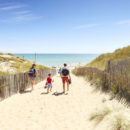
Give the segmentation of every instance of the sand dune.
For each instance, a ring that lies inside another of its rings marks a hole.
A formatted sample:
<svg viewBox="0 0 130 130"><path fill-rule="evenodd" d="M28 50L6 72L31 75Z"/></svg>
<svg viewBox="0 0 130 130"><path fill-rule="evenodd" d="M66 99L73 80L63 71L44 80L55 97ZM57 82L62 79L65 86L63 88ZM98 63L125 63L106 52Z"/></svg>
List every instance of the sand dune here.
<svg viewBox="0 0 130 130"><path fill-rule="evenodd" d="M42 82L36 85L34 90L32 93L28 92L23 94L18 94L11 97L1 102L0 103L0 130L95 130L104 130L103 128L94 126L93 123L88 120L90 114L96 107L101 106L104 104L102 101L105 96L107 100L109 98L103 94L98 93L94 93L92 88L83 78L72 75L72 84L70 87L70 92L66 95L60 95L60 92L62 92L62 85L60 77L56 76L54 78L53 88L53 92L46 94L45 95L46 89L43 88L45 81ZM116 102L117 104L117 101L106 101L106 105L109 104ZM59 96L55 95L52 95L56 92L59 93Z"/></svg>

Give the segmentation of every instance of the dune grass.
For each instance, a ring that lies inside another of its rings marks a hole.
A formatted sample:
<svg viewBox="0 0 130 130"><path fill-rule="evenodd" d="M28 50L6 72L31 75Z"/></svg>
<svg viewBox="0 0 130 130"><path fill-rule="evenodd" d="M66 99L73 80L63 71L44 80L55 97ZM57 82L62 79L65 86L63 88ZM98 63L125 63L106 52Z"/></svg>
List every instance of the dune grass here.
<svg viewBox="0 0 130 130"><path fill-rule="evenodd" d="M11 74L8 72L4 72L0 71L0 76L4 76L9 75Z"/></svg>
<svg viewBox="0 0 130 130"><path fill-rule="evenodd" d="M0 55L0 63L5 63L5 67L9 66L7 67L11 69L7 69L7 70L6 72L2 70L2 67L0 67L0 75L7 75L16 73L20 73L29 71L29 70L31 67L33 63L25 59L21 58L17 56L14 56L10 53L6 54L2 53ZM36 67L38 70L43 69L47 69L49 68L42 65L37 65L37 67ZM5 54L7 57L4 57Z"/></svg>
<svg viewBox="0 0 130 130"><path fill-rule="evenodd" d="M111 121L110 125L110 129L113 130L130 130L130 120L128 119L124 116L120 114L117 115L117 113Z"/></svg>
<svg viewBox="0 0 130 130"><path fill-rule="evenodd" d="M7 55L13 56L13 54L11 53L7 53Z"/></svg>
<svg viewBox="0 0 130 130"><path fill-rule="evenodd" d="M113 116L115 117L111 119L113 120L109 121L111 122L110 125L110 129L113 130L130 130L130 120L123 115L121 114L117 114Z"/></svg>
<svg viewBox="0 0 130 130"><path fill-rule="evenodd" d="M3 55L5 53L0 52L0 55Z"/></svg>
<svg viewBox="0 0 130 130"><path fill-rule="evenodd" d="M101 70L104 70L107 62L110 60L113 61L119 61L124 60L130 57L130 46L126 47L125 47L121 49L117 49L115 52L111 53L103 54L98 57L94 60L85 66L88 67L93 67L97 68Z"/></svg>
<svg viewBox="0 0 130 130"><path fill-rule="evenodd" d="M102 121L107 115L111 113L111 111L108 107L104 107L100 110L95 109L97 110L91 114L89 119L90 121L94 120L96 123L96 125Z"/></svg>
<svg viewBox="0 0 130 130"><path fill-rule="evenodd" d="M102 123L103 126L104 123L108 124L104 126L108 127L103 129L108 130L130 130L130 111L129 109L124 107L117 104L116 105L116 106L103 107L103 106L97 109L95 109L95 111L91 113L89 120L92 121L92 120L95 121L96 125L99 125L99 123Z"/></svg>
<svg viewBox="0 0 130 130"><path fill-rule="evenodd" d="M128 58L128 59L117 62L110 62L106 63L109 64L106 66L104 71L102 71L96 68L84 67L76 68L76 69L72 71L76 76L82 76L86 78L86 79L92 83L95 89L96 90L100 90L104 92L110 92L114 95L117 95L114 97L117 97L119 99L123 98L128 102L130 102L130 58Z"/></svg>

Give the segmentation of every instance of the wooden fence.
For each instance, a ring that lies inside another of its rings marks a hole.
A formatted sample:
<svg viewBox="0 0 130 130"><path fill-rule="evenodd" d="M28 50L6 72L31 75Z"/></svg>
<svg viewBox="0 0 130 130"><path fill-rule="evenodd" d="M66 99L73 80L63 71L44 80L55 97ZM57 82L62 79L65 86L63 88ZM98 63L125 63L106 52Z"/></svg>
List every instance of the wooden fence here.
<svg viewBox="0 0 130 130"><path fill-rule="evenodd" d="M120 96L118 97L123 97L128 101L130 102L130 58L123 60L119 62L108 61L108 62L106 66L104 71L99 70L96 68L84 67L78 68L73 71L74 74L81 76L86 76L88 80L92 81L97 86L103 90L106 91L110 91L115 95Z"/></svg>
<svg viewBox="0 0 130 130"><path fill-rule="evenodd" d="M6 76L0 76L0 101L13 95L17 93L23 92L23 91L31 86L31 81L29 77L28 78L28 73L19 73L21 74L17 74ZM38 70L39 75L36 78L35 82L36 84L45 79L46 77L47 79L48 73L51 73L53 77L56 73L56 70L54 69L44 69L42 70Z"/></svg>

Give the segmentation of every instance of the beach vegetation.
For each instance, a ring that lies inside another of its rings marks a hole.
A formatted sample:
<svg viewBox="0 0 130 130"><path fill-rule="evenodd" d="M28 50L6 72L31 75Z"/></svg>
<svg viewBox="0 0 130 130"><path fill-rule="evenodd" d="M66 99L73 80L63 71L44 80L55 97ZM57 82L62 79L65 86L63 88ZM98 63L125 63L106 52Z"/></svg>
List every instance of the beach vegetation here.
<svg viewBox="0 0 130 130"><path fill-rule="evenodd" d="M107 127L106 130L130 130L130 120L129 116L130 112L129 109L125 108L125 107L118 104L118 106L116 103L116 107L114 104L111 104L111 108L109 105L109 107L104 106L101 108L95 109L94 112L91 113L89 119L91 121L95 121L96 125L97 125L102 122L103 124L103 121L107 123L107 125L104 125Z"/></svg>
<svg viewBox="0 0 130 130"><path fill-rule="evenodd" d="M122 114L116 114L115 113L114 118L111 119L110 125L110 129L113 130L130 130L130 121L127 117Z"/></svg>
<svg viewBox="0 0 130 130"><path fill-rule="evenodd" d="M102 103L105 103L107 101L105 97L102 99Z"/></svg>
<svg viewBox="0 0 130 130"><path fill-rule="evenodd" d="M7 55L13 56L13 54L11 53L7 53Z"/></svg>
<svg viewBox="0 0 130 130"><path fill-rule="evenodd" d="M130 56L128 51L130 47L130 46L122 49L119 49L115 51L117 53L122 52L125 58L126 58L127 53L129 58L120 61L114 61L110 60L106 62L105 67L105 69L103 70L96 68L91 67L87 67L85 66L74 69L72 72L73 73L78 76L82 76L89 81L93 83L93 86L96 86L96 90L100 90L104 92L111 92L112 95L116 95L113 97L115 97L120 100L120 99L124 98L127 102L130 102ZM119 59L121 59L122 58L117 58ZM104 54L103 56L105 57ZM100 60L100 55L99 58ZM110 55L109 53L108 55ZM117 57L117 55L115 56ZM125 52L126 51L128 52Z"/></svg>
<svg viewBox="0 0 130 130"><path fill-rule="evenodd" d="M11 73L7 72L0 71L0 76L6 76L10 74Z"/></svg>
<svg viewBox="0 0 130 130"><path fill-rule="evenodd" d="M14 56L10 53L6 54L5 55L7 56L4 56L4 54L2 55L0 55L0 66L1 64L0 71L0 75L7 75L19 73L25 72L29 71L29 70L31 67L33 63L34 62L31 62L25 59L21 58L17 56ZM47 69L49 68L42 65L37 65L37 68L38 70L43 69ZM6 67L8 68L6 72L4 69L4 72L2 68L6 68Z"/></svg>
<svg viewBox="0 0 130 130"><path fill-rule="evenodd" d="M92 67L97 68L101 70L104 70L106 65L109 60L117 62L123 60L124 60L130 57L130 46L126 47L123 47L125 48L115 50L115 52L111 53L103 54L98 57L88 64L87 63L86 67Z"/></svg>
<svg viewBox="0 0 130 130"><path fill-rule="evenodd" d="M119 98L117 99L125 98L126 100L126 101L130 102L130 59L128 58L129 59L118 62L109 62L104 71L99 70L99 69L87 67L78 68L72 71L75 75L79 76L83 76L89 81L93 83L93 86L96 86L97 91L98 90L102 90L104 92L110 92L114 95L116 95L115 97Z"/></svg>
<svg viewBox="0 0 130 130"><path fill-rule="evenodd" d="M0 52L0 55L3 55L5 53Z"/></svg>
<svg viewBox="0 0 130 130"><path fill-rule="evenodd" d="M91 114L89 119L90 121L94 120L96 123L96 125L100 123L107 115L111 113L111 111L108 107L104 107L101 109L97 110L97 109L92 113Z"/></svg>

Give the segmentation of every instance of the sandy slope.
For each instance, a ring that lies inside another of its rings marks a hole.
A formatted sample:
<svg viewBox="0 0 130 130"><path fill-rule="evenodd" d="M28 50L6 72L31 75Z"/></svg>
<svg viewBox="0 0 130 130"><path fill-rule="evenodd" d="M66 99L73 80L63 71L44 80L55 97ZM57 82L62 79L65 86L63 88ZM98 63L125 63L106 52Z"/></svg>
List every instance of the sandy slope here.
<svg viewBox="0 0 130 130"><path fill-rule="evenodd" d="M0 130L92 130L94 129L99 130L103 130L103 128L93 127L93 123L88 121L89 116L92 111L98 106L103 106L102 99L105 96L99 93L94 93L92 88L89 85L83 78L72 75L72 83L70 91L68 95L58 95L60 96L51 95L55 92L62 92L62 86L60 77L55 76L54 78L55 82L53 84L53 92L45 95L46 89L42 89L45 83L45 81L42 82L35 86L35 90L31 93L18 94L1 102L0 103Z"/></svg>

